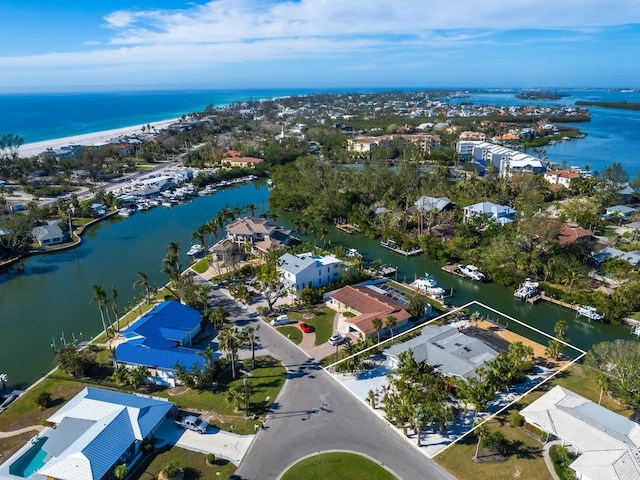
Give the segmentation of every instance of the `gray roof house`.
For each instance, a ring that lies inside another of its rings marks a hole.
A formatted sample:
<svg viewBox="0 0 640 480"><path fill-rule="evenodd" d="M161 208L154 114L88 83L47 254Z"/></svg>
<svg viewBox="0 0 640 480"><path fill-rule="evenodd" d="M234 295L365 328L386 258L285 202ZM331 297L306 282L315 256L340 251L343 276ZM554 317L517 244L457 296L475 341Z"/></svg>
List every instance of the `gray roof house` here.
<svg viewBox="0 0 640 480"><path fill-rule="evenodd" d="M392 367L397 367L399 354L408 350L412 350L416 362L425 362L443 374L449 376L456 376L464 378L476 378L475 370L497 356L498 352L478 339L466 335L453 326L426 325L422 330L420 335L402 343L394 345L384 350L384 354Z"/></svg>
<svg viewBox="0 0 640 480"><path fill-rule="evenodd" d="M609 217L616 217L618 218L623 217L627 217L634 213L637 209L623 205L616 205L607 208L605 215Z"/></svg>
<svg viewBox="0 0 640 480"><path fill-rule="evenodd" d="M640 251L628 251L628 252L611 247L605 247L596 254L591 257L589 260L597 265L609 259L616 258L627 262L634 266L638 265L640 262Z"/></svg>
<svg viewBox="0 0 640 480"><path fill-rule="evenodd" d="M575 461L568 466L576 472L576 477L585 480L640 480L640 425L558 385L519 412L525 421L556 437L579 454Z"/></svg>
<svg viewBox="0 0 640 480"><path fill-rule="evenodd" d="M463 208L464 221L467 221L475 216L486 216L491 221L498 223L502 225L513 222L515 218L516 210L504 205L501 205L490 202L481 202Z"/></svg>
<svg viewBox="0 0 640 480"><path fill-rule="evenodd" d="M167 417L174 404L163 399L156 399L95 388L86 387L47 420L57 426L53 429L44 429L28 446L27 452L20 452L0 468L0 478L26 477L25 466L33 463L34 456L41 458L41 466L33 477L66 480L99 480L107 477L117 464L126 463L129 468L138 459L142 442L150 438Z"/></svg>
<svg viewBox="0 0 640 480"><path fill-rule="evenodd" d="M449 198L445 197L439 197L421 196L413 205L418 209L424 212L429 212L434 210L439 212L454 205Z"/></svg>
<svg viewBox="0 0 640 480"><path fill-rule="evenodd" d="M41 246L53 245L65 242L66 235L63 231L58 224L47 224L49 225L38 226L33 229L33 235Z"/></svg>

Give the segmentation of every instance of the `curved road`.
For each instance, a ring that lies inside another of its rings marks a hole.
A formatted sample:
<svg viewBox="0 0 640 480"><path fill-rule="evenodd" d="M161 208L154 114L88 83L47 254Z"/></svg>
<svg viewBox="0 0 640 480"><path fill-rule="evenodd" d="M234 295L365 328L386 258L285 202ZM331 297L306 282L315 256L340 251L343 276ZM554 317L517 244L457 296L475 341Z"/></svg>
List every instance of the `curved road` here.
<svg viewBox="0 0 640 480"><path fill-rule="evenodd" d="M326 372L292 343L258 318L255 309L258 305L254 303L249 309L240 308L221 290L212 290L212 301L217 305L223 304L231 313L230 320L239 327L261 325L258 332L260 346L282 362L289 369L300 370L300 374L288 380L272 408L272 412L236 471L236 475L243 480L277 479L288 466L305 456L327 450L344 450L363 453L383 464L403 480L453 480L454 478L425 456L414 445L402 438Z"/></svg>

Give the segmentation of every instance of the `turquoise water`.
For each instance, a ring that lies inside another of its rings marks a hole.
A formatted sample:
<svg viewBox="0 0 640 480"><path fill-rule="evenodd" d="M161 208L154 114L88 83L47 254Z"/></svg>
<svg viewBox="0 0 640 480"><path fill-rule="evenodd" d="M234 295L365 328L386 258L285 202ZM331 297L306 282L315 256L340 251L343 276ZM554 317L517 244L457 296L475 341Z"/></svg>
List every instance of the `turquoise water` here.
<svg viewBox="0 0 640 480"><path fill-rule="evenodd" d="M24 454L16 461L11 465L9 470L11 474L24 478L28 478L39 469L43 467L48 453L42 448L44 443L47 441L48 437L42 437Z"/></svg>

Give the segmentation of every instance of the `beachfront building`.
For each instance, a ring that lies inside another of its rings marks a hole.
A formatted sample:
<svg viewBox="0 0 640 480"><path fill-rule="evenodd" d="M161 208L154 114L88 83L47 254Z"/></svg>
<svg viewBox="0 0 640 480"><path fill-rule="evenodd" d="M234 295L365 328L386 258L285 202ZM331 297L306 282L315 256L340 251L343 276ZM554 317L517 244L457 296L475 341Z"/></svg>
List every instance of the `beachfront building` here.
<svg viewBox="0 0 640 480"><path fill-rule="evenodd" d="M270 224L266 218L251 216L236 219L226 227L227 237L230 240L244 248L246 245L253 253L264 255L272 249L277 249L289 244L291 231L279 226Z"/></svg>
<svg viewBox="0 0 640 480"><path fill-rule="evenodd" d="M100 480L110 478L116 466L126 464L130 472L141 456L141 446L147 441L151 441L175 405L163 399L146 397L95 388L87 387L46 420L55 428L45 428L20 451L0 467L0 478L30 478L64 480ZM34 459L40 468L34 473Z"/></svg>
<svg viewBox="0 0 640 480"><path fill-rule="evenodd" d="M455 327L448 325L427 325L421 330L420 335L404 342L386 348L383 353L391 367L397 368L400 354L411 349L415 361L419 363L424 362L428 364L445 376L456 376L462 378L477 378L476 370L495 358L498 352L480 340L464 334Z"/></svg>
<svg viewBox="0 0 640 480"><path fill-rule="evenodd" d="M503 225L513 222L515 218L516 211L508 206L501 205L490 202L481 202L476 204L470 205L463 208L463 218L466 223L473 218L479 217L485 219L489 222L494 222Z"/></svg>
<svg viewBox="0 0 640 480"><path fill-rule="evenodd" d="M120 342L116 347L114 354L115 363L124 365L128 368L143 366L147 368L150 374L147 380L151 383L172 387L180 384L176 374L176 368L178 364L189 370L193 365L203 369L207 360L200 354L202 350L193 347L193 341L200 334L202 327L202 317L198 311L173 300L161 303L145 314L125 331L120 334ZM214 360L219 357L219 353L214 352Z"/></svg>
<svg viewBox="0 0 640 480"><path fill-rule="evenodd" d="M67 239L67 235L57 223L52 223L50 224L44 225L33 228L32 233L34 237L40 246L49 246L62 243Z"/></svg>
<svg viewBox="0 0 640 480"><path fill-rule="evenodd" d="M355 286L347 286L330 294L330 301L326 304L342 314L338 322L338 330L345 334L352 333L360 337L368 335L372 336L376 335L376 330L373 325L373 318L380 318L384 324L386 319L389 315L397 321L393 328L394 335L407 328L411 314L406 310L406 306L384 294L384 291L372 285L357 285ZM391 334L390 328L384 326L380 331L381 337Z"/></svg>
<svg viewBox="0 0 640 480"><path fill-rule="evenodd" d="M336 257L329 255L325 256L316 254L310 252L298 255L293 255L287 252L279 258L277 269L280 275L281 282L290 293L294 293L305 288L317 288L328 285L341 279L344 273L345 269L344 263Z"/></svg>
<svg viewBox="0 0 640 480"><path fill-rule="evenodd" d="M640 450L640 425L629 419L613 412L561 386L557 385L538 399L520 411L526 423L535 427L560 440L563 445L575 451L579 456L569 466L575 473L577 480L607 480L640 479L640 462L637 455Z"/></svg>

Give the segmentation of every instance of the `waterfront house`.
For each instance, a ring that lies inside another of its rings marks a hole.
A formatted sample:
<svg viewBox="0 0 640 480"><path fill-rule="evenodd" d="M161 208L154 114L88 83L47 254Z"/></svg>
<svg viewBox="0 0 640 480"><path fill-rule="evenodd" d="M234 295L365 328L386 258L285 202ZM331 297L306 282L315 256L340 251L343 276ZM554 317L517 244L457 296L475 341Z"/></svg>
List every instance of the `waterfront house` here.
<svg viewBox="0 0 640 480"><path fill-rule="evenodd" d="M452 208L455 204L447 197L439 197L421 196L414 204L415 208L424 212L429 212L434 211L439 212L448 209Z"/></svg>
<svg viewBox="0 0 640 480"><path fill-rule="evenodd" d="M260 158L250 157L229 157L222 159L222 163L227 164L232 167L245 168L253 168L264 160Z"/></svg>
<svg viewBox="0 0 640 480"><path fill-rule="evenodd" d="M574 183L578 181L581 177L579 170L575 169L564 169L560 170L556 170L550 171L544 173L544 179L552 185L559 185L563 187L568 188Z"/></svg>
<svg viewBox="0 0 640 480"><path fill-rule="evenodd" d="M230 223L226 228L227 234L227 238L241 246L248 245L253 253L261 254L265 254L272 249L276 249L289 244L291 231L279 226L270 224L266 218L250 216L239 218Z"/></svg>
<svg viewBox="0 0 640 480"><path fill-rule="evenodd" d="M418 336L406 341L387 348L383 352L392 368L397 368L400 354L411 349L416 362L425 362L430 365L445 376L456 376L462 378L477 378L476 370L495 358L498 352L480 340L464 334L455 327L448 325L426 325Z"/></svg>
<svg viewBox="0 0 640 480"><path fill-rule="evenodd" d="M209 252L212 253L212 260L226 263L231 261L236 257L240 262L244 257L244 252L238 244L227 238L226 238L219 241L209 248Z"/></svg>
<svg viewBox="0 0 640 480"><path fill-rule="evenodd" d="M583 480L607 480L640 479L640 463L637 456L640 449L640 425L629 419L613 412L561 386L557 385L519 412L527 423L560 440L562 444L575 452L579 456L568 466L575 472L576 478Z"/></svg>
<svg viewBox="0 0 640 480"><path fill-rule="evenodd" d="M465 222L466 222L475 217L483 217L488 221L497 223L501 225L513 222L515 218L516 211L508 206L496 204L491 202L481 202L476 204L470 205L463 208L463 217Z"/></svg>
<svg viewBox="0 0 640 480"><path fill-rule="evenodd" d="M64 480L98 480L110 478L116 465L126 464L130 472L140 457L142 444L152 439L175 405L164 399L146 397L95 388L86 387L46 420L56 428L46 428L32 440L28 450L17 458L6 462L0 469L0 478L42 478ZM36 474L28 473L35 457L42 460L41 467Z"/></svg>
<svg viewBox="0 0 640 480"><path fill-rule="evenodd" d="M144 366L149 370L150 374L147 380L151 383L173 387L179 384L179 380L176 375L176 365L181 364L184 368L189 369L194 365L202 369L205 365L205 358L198 354L203 351L193 347L193 341L202 330L202 317L198 311L174 300L161 303L145 314L127 329L121 333L122 342L117 345L114 354L114 361L118 364L122 364L129 368ZM215 352L214 357L219 357L219 353Z"/></svg>
<svg viewBox="0 0 640 480"><path fill-rule="evenodd" d="M311 288L318 288L332 283L341 279L345 270L344 263L336 257L329 255L326 256L314 254L310 252L298 255L294 255L287 253L281 256L278 261L278 265L277 269L283 284L289 291L293 293L308 287Z"/></svg>
<svg viewBox="0 0 640 480"><path fill-rule="evenodd" d="M62 243L67 239L67 235L57 223L53 223L36 227L32 231L34 237L40 246L48 246Z"/></svg>
<svg viewBox="0 0 640 480"><path fill-rule="evenodd" d="M617 259L625 261L635 267L640 263L640 251L624 251L611 247L605 247L589 259L590 263L594 264L598 266L603 262L610 259Z"/></svg>
<svg viewBox="0 0 640 480"><path fill-rule="evenodd" d="M395 318L396 324L393 328L394 335L407 328L410 314L406 309L407 307L399 302L385 295L384 291L372 285L358 285L356 286L347 286L330 294L328 306L342 313L341 319L338 323L338 330L344 333L354 333L359 336L375 335L376 331L372 322L374 318L380 318L384 324L388 315ZM385 326L380 332L382 337L391 333Z"/></svg>

